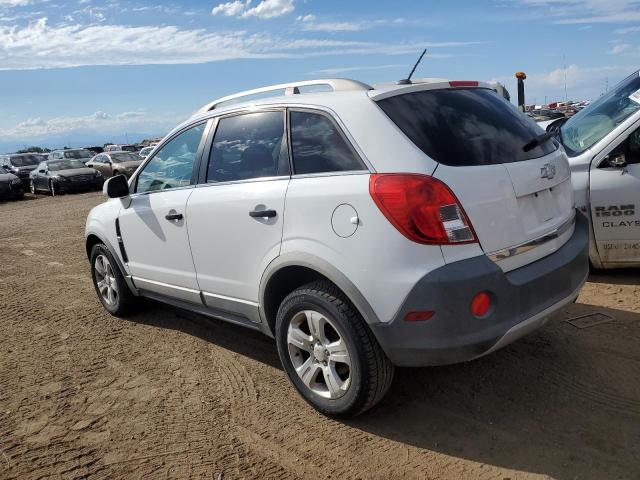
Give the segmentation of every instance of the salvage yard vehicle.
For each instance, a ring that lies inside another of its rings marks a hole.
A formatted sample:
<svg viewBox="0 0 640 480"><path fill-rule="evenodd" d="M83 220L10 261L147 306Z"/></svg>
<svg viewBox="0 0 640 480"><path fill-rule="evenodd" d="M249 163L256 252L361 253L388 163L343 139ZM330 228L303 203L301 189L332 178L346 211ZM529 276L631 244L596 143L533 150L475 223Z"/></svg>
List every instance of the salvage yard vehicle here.
<svg viewBox="0 0 640 480"><path fill-rule="evenodd" d="M531 121L483 83L462 81L407 82L375 88L353 80L333 79L272 86L226 97L210 103L168 135L127 182L122 175L107 180L103 189L109 200L91 210L86 223L86 248L96 293L104 308L114 316L126 315L139 295L255 329L275 338L281 362L293 385L307 402L325 415L357 415L381 400L391 384L394 366L432 366L466 361L491 353L543 325L549 316L576 298L588 274L586 218L575 210L567 158L554 140L548 137ZM309 91L320 85L330 91ZM255 100L255 94L273 96Z"/></svg>
<svg viewBox="0 0 640 480"><path fill-rule="evenodd" d="M567 120L548 123L547 129L562 145L568 157L572 172L572 178L577 204L590 220L590 260L595 268L640 267L640 76L637 70L607 93Z"/></svg>
<svg viewBox="0 0 640 480"><path fill-rule="evenodd" d="M105 178L109 178L115 175L122 174L128 178L139 167L143 160L136 154L125 151L109 151L109 152L98 154L85 164L86 166L94 169L100 172Z"/></svg>
<svg viewBox="0 0 640 480"><path fill-rule="evenodd" d="M31 172L42 160L41 155L30 153L25 154L20 154L0 155L0 173L10 173L16 175L22 182L23 190L29 189L29 175Z"/></svg>
<svg viewBox="0 0 640 480"><path fill-rule="evenodd" d="M8 199L19 199L23 198L24 194L22 187L22 182L19 177L11 173L4 173L0 170L0 201Z"/></svg>
<svg viewBox="0 0 640 480"><path fill-rule="evenodd" d="M55 196L73 191L90 190L100 189L104 182L104 178L101 173L91 168L86 167L82 161L71 159L64 159L62 160L48 160L40 163L30 174L30 189L31 193L35 194L40 191L48 192L51 196Z"/></svg>
<svg viewBox="0 0 640 480"><path fill-rule="evenodd" d="M81 149L71 149L55 150L49 153L48 160L60 160L67 159L80 160L84 163L91 159L95 155L90 150L79 148Z"/></svg>

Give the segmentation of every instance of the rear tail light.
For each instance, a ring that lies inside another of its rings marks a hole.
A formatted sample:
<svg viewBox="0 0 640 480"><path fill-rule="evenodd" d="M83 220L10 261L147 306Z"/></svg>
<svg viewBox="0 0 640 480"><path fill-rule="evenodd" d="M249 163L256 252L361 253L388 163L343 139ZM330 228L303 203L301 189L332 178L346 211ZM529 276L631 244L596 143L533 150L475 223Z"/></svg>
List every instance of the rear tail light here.
<svg viewBox="0 0 640 480"><path fill-rule="evenodd" d="M370 193L374 201L385 216L404 236L417 243L442 245L472 243L477 242L476 235L457 198L442 181L429 176L414 174L372 174L370 178Z"/></svg>

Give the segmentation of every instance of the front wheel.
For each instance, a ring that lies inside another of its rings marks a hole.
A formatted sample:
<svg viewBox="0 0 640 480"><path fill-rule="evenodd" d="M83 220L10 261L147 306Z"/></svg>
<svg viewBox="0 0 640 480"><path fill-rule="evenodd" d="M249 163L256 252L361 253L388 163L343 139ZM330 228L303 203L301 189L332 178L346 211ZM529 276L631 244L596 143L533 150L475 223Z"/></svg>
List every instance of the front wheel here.
<svg viewBox="0 0 640 480"><path fill-rule="evenodd" d="M381 400L391 385L394 369L362 317L344 294L334 285L327 281L317 281L299 288L286 297L279 308L276 320L276 337L279 355L285 371L298 391L308 403L321 413L333 416L355 416L367 410Z"/></svg>
<svg viewBox="0 0 640 480"><path fill-rule="evenodd" d="M98 244L93 247L91 254L91 273L95 289L99 299L106 310L114 316L122 316L130 312L134 302L134 297L130 291L123 276L118 267L115 260L104 244Z"/></svg>
<svg viewBox="0 0 640 480"><path fill-rule="evenodd" d="M30 180L30 190L31 194L36 194L36 189L33 180Z"/></svg>

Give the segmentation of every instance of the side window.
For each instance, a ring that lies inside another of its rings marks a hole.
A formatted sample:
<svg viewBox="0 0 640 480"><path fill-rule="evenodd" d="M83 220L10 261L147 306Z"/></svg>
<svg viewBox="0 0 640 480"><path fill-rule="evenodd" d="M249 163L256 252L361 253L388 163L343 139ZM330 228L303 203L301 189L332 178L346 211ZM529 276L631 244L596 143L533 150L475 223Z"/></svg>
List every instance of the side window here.
<svg viewBox="0 0 640 480"><path fill-rule="evenodd" d="M629 136L628 141L628 147L627 164L635 164L640 163L640 129L637 129Z"/></svg>
<svg viewBox="0 0 640 480"><path fill-rule="evenodd" d="M328 172L367 170L365 166L331 120L324 115L306 112L292 111L290 115L290 125L294 172L298 174L306 174Z"/></svg>
<svg viewBox="0 0 640 480"><path fill-rule="evenodd" d="M145 166L138 176L136 188L136 192L141 193L185 186L191 183L193 168L199 146L206 123L202 123L183 132L163 146Z"/></svg>
<svg viewBox="0 0 640 480"><path fill-rule="evenodd" d="M207 182L221 182L266 177L270 177L289 174L288 154L283 147L284 131L284 112L280 111L272 112L257 112L221 118L218 123L211 149L207 174Z"/></svg>

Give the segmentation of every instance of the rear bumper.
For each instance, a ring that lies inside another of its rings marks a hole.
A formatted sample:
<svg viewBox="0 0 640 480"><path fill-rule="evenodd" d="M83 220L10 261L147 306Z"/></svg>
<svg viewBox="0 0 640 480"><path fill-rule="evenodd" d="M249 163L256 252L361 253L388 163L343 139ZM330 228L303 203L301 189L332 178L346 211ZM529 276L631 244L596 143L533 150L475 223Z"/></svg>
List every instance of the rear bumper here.
<svg viewBox="0 0 640 480"><path fill-rule="evenodd" d="M394 364L401 366L421 366L457 363L482 356L506 345L544 324L548 315L575 299L588 274L588 225L585 217L577 211L575 231L572 236L562 247L552 254L528 265L506 273L484 255L446 265L426 275L416 284L391 322L371 325L373 332L387 355ZM470 311L471 300L480 291L492 292L493 306L489 315L480 319L473 316ZM437 312L429 321L408 322L403 319L408 312L427 310Z"/></svg>

